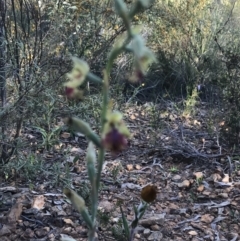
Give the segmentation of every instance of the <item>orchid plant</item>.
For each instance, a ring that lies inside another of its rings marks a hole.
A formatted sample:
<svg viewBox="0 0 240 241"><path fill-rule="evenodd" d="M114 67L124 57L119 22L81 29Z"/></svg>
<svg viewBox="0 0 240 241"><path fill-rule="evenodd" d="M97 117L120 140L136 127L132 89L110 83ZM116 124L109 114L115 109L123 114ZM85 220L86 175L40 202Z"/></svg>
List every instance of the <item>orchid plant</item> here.
<svg viewBox="0 0 240 241"><path fill-rule="evenodd" d="M116 111L112 111L111 106L111 102L109 96L109 78L114 62L119 55L124 52L131 52L134 56L134 73L129 77L129 81L140 81L145 76L150 64L156 61L155 57L151 50L146 46L144 41L140 34L131 25L131 21L136 14L151 5L151 0L137 0L129 10L123 0L115 0L115 11L122 19L127 31L126 38L119 41L115 44L110 52L103 74L103 79L90 72L90 68L87 62L76 57L72 57L73 65L72 71L66 75L69 81L64 84L66 96L71 99L83 97L83 92L78 87L82 85L85 81L90 81L102 85L103 89L103 100L101 114L101 120L100 135L97 135L91 128L89 124L78 118L71 117L66 120L67 125L74 130L80 132L85 135L89 142L86 157L86 161L88 176L91 186L91 212L89 213L83 198L79 196L76 192L68 188L64 188L64 193L71 201L73 205L81 214L88 227L88 241L96 241L96 220L98 204L98 196L102 169L105 158L105 152L109 151L116 154L124 150L127 146L130 133L124 122L122 113ZM139 220L143 215L147 207L148 203L154 200L156 196L156 189L150 187L142 190L142 201L139 206L134 208L135 214L135 218L129 227L123 212L122 213L123 224L127 240L133 240L134 232ZM96 147L98 150L98 155L96 155ZM70 239L62 238L65 241Z"/></svg>

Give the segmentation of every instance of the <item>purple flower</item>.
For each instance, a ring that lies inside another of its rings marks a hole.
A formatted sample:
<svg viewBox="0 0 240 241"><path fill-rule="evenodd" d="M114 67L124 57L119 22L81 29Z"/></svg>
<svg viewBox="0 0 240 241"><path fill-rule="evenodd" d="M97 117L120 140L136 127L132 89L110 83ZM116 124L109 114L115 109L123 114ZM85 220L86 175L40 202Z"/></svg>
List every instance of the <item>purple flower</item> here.
<svg viewBox="0 0 240 241"><path fill-rule="evenodd" d="M107 149L113 152L114 153L118 153L120 152L127 147L128 142L126 136L119 132L119 130L115 128L111 128L113 129L107 133L103 139L103 146Z"/></svg>

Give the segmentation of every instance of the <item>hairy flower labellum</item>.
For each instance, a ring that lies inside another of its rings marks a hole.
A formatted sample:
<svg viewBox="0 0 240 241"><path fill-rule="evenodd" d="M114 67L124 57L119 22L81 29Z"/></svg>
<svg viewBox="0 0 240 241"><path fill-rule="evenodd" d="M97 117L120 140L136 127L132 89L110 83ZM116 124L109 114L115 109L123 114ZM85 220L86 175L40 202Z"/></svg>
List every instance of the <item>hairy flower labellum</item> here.
<svg viewBox="0 0 240 241"><path fill-rule="evenodd" d="M120 151L121 151L126 148L128 143L126 137L122 134L115 128L114 128L109 132L108 132L103 140L103 144L105 148L110 150L116 153Z"/></svg>
<svg viewBox="0 0 240 241"><path fill-rule="evenodd" d="M77 99L82 100L83 98L83 91L76 88L72 88L72 87L65 86L65 95L70 99Z"/></svg>
<svg viewBox="0 0 240 241"><path fill-rule="evenodd" d="M65 94L69 97L71 98L72 94L73 96L74 90L74 89L70 87L67 87L66 85L65 90Z"/></svg>
<svg viewBox="0 0 240 241"><path fill-rule="evenodd" d="M121 151L125 148L126 148L128 143L126 138L130 137L130 133L123 121L123 117L121 113L116 111L112 113L108 113L106 120L107 118L107 120L104 126L103 133L102 141L105 148L113 152L113 153L117 153Z"/></svg>

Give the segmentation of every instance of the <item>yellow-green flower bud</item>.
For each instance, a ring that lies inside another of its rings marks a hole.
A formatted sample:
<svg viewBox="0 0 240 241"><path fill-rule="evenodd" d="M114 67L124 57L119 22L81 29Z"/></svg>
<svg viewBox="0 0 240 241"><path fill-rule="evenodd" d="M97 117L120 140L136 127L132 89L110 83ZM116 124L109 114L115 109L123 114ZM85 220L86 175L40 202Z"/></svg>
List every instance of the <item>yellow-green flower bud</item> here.
<svg viewBox="0 0 240 241"><path fill-rule="evenodd" d="M67 120L67 124L71 126L71 128L82 133L83 134L87 136L92 132L92 130L88 123L85 122L80 119L73 117L72 117Z"/></svg>
<svg viewBox="0 0 240 241"><path fill-rule="evenodd" d="M70 200L73 205L76 209L76 210L80 212L84 220L87 224L89 228L93 228L93 224L90 216L86 207L84 199L81 197L74 191L68 188L65 188L63 192Z"/></svg>
<svg viewBox="0 0 240 241"><path fill-rule="evenodd" d="M89 124L77 118L72 117L67 119L67 124L73 129L80 132L85 135L88 139L92 141L96 146L101 147L101 142L99 137L93 131L89 125Z"/></svg>
<svg viewBox="0 0 240 241"><path fill-rule="evenodd" d="M65 188L63 192L64 192L65 195L69 198L73 205L76 209L77 210L81 213L82 211L86 209L86 207L84 199L78 195L75 191L71 190L72 189Z"/></svg>
<svg viewBox="0 0 240 241"><path fill-rule="evenodd" d="M131 44L130 47L132 50L135 56L134 65L134 74L128 79L132 82L136 82L142 79L146 73L149 67L152 63L157 62L155 56L151 50L147 47L145 45L144 39L139 35L135 35Z"/></svg>
<svg viewBox="0 0 240 241"><path fill-rule="evenodd" d="M88 146L86 158L88 173L89 179L93 187L94 184L95 186L95 180L96 174L95 167L96 159L96 155L93 143L91 142L90 141Z"/></svg>

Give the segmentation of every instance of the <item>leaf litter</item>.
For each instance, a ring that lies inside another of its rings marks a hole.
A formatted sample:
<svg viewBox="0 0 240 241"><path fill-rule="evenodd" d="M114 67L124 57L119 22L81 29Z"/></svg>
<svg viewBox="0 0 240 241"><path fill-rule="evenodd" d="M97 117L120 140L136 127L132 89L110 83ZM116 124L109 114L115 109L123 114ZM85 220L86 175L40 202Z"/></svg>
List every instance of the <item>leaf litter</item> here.
<svg viewBox="0 0 240 241"><path fill-rule="evenodd" d="M99 199L99 207L98 240L117 240L113 236L119 226L121 219L120 204L129 222L134 218L133 206L139 203L142 188L150 184L157 186L157 198L148 208L137 229L134 240L183 240L238 240L240 224L240 183L239 160L230 156L228 149L219 139L217 134L208 133L204 118L207 114L198 116L194 118L181 116L169 103L164 102L155 112L151 111L151 105L138 106L134 105L127 105L124 110L127 123L133 134L128 150L119 154L115 159L107 154L102 177L102 184ZM85 154L87 143L86 139L73 137L66 131L60 134L61 147L54 151L37 152L45 161L45 169L49 171L36 178L32 188L25 179L18 178L14 180L2 181L0 188L1 211L0 222L0 240L6 241L21 240L39 241L50 240L87 240L87 226L61 191L66 184L65 174L69 173L68 184L83 196L87 205L91 204L89 197L90 188L85 167ZM56 163L60 165L59 182L53 185L49 179L52 175L48 174ZM163 109L167 110L170 114L161 115ZM64 148L69 151L67 155L61 152ZM39 136L31 134L37 141ZM153 122L153 115L158 118ZM25 133L26 137L30 133Z"/></svg>

